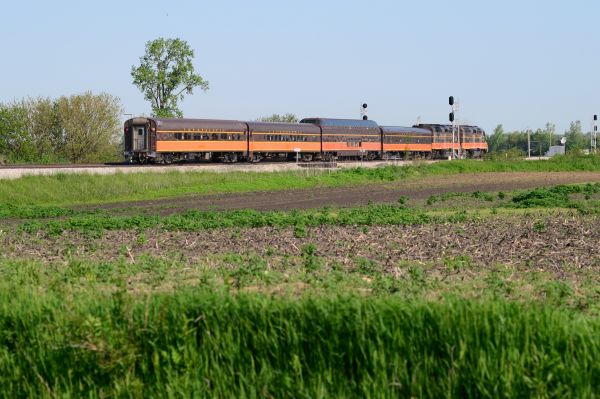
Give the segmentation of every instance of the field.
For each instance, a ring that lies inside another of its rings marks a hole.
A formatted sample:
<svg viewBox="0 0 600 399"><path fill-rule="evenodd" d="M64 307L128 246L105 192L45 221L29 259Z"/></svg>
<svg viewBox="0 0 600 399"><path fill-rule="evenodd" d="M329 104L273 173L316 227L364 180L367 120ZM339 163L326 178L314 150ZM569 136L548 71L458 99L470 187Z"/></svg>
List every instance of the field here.
<svg viewBox="0 0 600 399"><path fill-rule="evenodd" d="M0 183L0 384L3 397L358 397L597 397L600 393L600 250L600 163L595 156L539 162L459 162L309 174L196 174L89 176L28 177Z"/></svg>

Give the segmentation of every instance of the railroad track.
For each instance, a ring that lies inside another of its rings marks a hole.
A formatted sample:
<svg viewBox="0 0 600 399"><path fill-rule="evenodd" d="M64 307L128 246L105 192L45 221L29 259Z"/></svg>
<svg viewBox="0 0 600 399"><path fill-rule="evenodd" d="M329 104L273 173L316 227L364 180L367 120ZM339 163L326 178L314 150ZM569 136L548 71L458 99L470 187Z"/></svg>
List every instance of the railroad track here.
<svg viewBox="0 0 600 399"><path fill-rule="evenodd" d="M0 165L0 170L25 169L35 170L40 169L79 169L102 168L175 168L188 167L192 168L203 167L212 168L216 167L229 168L240 166L245 168L245 166L252 167L253 165L260 166L275 166L279 165L292 166L296 165L300 167L329 167L342 166L346 165L351 167L365 165L380 165L384 164L395 165L402 165L409 164L416 161L412 160L405 161L399 160L390 160L386 161L380 160L368 161L345 161L323 162L301 162L299 163L284 161L249 163L245 162L233 163L205 162L186 162L167 164L147 164L143 165L130 163L116 163L90 164L26 164ZM429 163L436 162L439 160L420 160Z"/></svg>

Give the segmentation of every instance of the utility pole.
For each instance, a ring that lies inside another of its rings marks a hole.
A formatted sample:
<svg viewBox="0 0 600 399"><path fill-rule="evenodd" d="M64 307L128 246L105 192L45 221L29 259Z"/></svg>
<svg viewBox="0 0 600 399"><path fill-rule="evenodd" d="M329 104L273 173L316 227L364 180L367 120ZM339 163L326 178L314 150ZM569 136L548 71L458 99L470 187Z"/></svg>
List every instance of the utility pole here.
<svg viewBox="0 0 600 399"><path fill-rule="evenodd" d="M531 146L530 135L531 131L528 127L527 131L528 147L528 158L531 158Z"/></svg>

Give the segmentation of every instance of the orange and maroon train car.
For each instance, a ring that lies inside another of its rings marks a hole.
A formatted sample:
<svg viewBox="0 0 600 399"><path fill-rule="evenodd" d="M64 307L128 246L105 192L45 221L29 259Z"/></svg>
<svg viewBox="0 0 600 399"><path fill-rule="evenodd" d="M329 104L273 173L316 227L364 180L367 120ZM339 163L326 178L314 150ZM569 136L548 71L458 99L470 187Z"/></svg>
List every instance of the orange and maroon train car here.
<svg viewBox="0 0 600 399"><path fill-rule="evenodd" d="M452 150L451 125L421 124L413 127L379 126L375 121L363 120L320 118L306 118L297 123L247 122L232 120L196 119L168 119L139 117L126 120L124 127L124 155L129 162L146 163L167 163L189 159L235 162L239 160L258 161L265 159L301 159L305 161L346 158L383 159L412 157L445 158ZM461 126L460 145L468 157L478 157L488 150L484 131L475 126ZM455 148L459 149L459 143L455 143Z"/></svg>
<svg viewBox="0 0 600 399"><path fill-rule="evenodd" d="M300 124L311 124L319 127L321 131L322 145L322 152L321 157L325 159L333 159L339 157L363 157L367 159L375 159L381 156L382 152L381 141L381 132L379 127L376 122L369 120L336 119L328 118L305 118L300 121Z"/></svg>
<svg viewBox="0 0 600 399"><path fill-rule="evenodd" d="M457 151L461 148L464 155L468 158L474 158L481 157L488 149L485 133L482 129L476 126L460 126L460 133L455 138L455 143L452 142L452 125L432 124L418 124L413 127L430 130L432 139L431 149L433 158L447 158L452 152L452 148Z"/></svg>

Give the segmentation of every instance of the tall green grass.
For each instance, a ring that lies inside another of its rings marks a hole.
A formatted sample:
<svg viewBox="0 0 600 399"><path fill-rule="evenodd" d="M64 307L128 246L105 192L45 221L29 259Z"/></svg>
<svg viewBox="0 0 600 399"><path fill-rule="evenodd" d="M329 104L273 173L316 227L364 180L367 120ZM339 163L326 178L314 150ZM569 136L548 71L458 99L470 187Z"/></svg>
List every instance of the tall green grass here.
<svg viewBox="0 0 600 399"><path fill-rule="evenodd" d="M39 205L61 205L94 204L172 197L194 194L209 194L256 191L271 191L278 190L346 186L422 177L430 175L448 175L466 173L521 171L536 172L569 171L600 171L600 158L595 156L583 157L558 157L545 161L484 161L468 160L406 166L393 166L371 169L360 168L330 172L278 172L270 173L238 172L224 173L202 172L190 172L146 173L105 175L73 174L60 174L48 176L27 176L13 180L0 180L0 203Z"/></svg>
<svg viewBox="0 0 600 399"><path fill-rule="evenodd" d="M14 289L0 292L0 384L3 397L270 397L284 398L367 397L589 397L600 395L600 324L597 318L544 307L512 304L502 301L469 302L449 299L441 303L406 302L393 297L369 298L351 296L329 297L273 298L258 294L230 295L195 289L134 299L122 291L75 299Z"/></svg>

